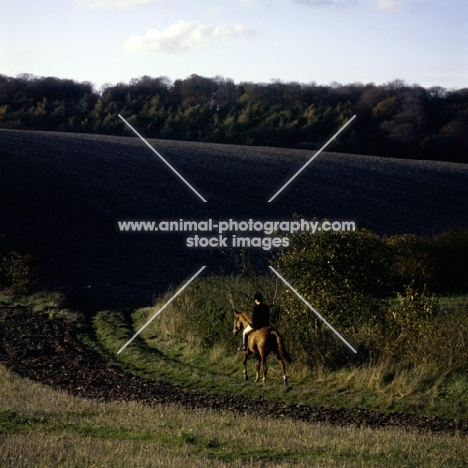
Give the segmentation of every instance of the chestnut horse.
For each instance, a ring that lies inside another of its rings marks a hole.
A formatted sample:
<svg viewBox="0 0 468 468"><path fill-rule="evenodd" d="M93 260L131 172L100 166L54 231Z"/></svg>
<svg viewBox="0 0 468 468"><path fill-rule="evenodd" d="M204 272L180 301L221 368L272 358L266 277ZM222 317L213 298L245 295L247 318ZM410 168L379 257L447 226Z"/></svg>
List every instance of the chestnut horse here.
<svg viewBox="0 0 468 468"><path fill-rule="evenodd" d="M262 381L265 383L267 371L267 358L270 352L274 352L276 355L283 374L284 384L287 384L287 379L284 361L291 362L291 359L284 345L282 338L276 330L270 327L264 327L250 333L248 337L248 344L247 349L244 353L243 362L243 368L244 380L248 380L246 364L249 355L253 355L256 359L256 378L255 382L258 382L259 378L260 363L263 367L263 377ZM244 329L250 322L250 318L244 312L235 312L235 317L234 321L233 334L236 335Z"/></svg>

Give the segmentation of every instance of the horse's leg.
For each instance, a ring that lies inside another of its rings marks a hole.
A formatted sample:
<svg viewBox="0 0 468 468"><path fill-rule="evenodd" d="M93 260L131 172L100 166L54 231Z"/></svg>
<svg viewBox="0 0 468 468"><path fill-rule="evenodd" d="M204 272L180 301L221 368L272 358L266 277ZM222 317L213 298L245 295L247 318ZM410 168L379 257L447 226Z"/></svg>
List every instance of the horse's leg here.
<svg viewBox="0 0 468 468"><path fill-rule="evenodd" d="M243 372L244 380L248 380L247 367L246 362L247 364L248 355L248 351L245 351L244 353L243 362L242 360L243 368Z"/></svg>
<svg viewBox="0 0 468 468"><path fill-rule="evenodd" d="M263 382L265 382L267 374L268 367L267 366L267 359L268 355L266 353L262 356L263 366Z"/></svg>
<svg viewBox="0 0 468 468"><path fill-rule="evenodd" d="M279 353L277 354L278 362L282 371L283 375L284 384L287 385L287 379L285 365L284 361L280 355Z"/></svg>
<svg viewBox="0 0 468 468"><path fill-rule="evenodd" d="M260 363L262 364L263 374L262 382L265 382L267 374L267 362L268 352L267 354L263 348L259 353L258 364L258 369L259 371ZM258 374L258 370L257 373L257 379L259 378Z"/></svg>
<svg viewBox="0 0 468 468"><path fill-rule="evenodd" d="M258 382L259 380L259 374L261 358L259 353L256 358L256 378L255 382Z"/></svg>
<svg viewBox="0 0 468 468"><path fill-rule="evenodd" d="M274 351L277 357L278 361L279 364L283 374L283 380L285 385L287 385L287 380L286 369L284 360L286 359L285 354L285 350L282 341L281 337L276 333L275 332L276 337L276 341L274 349Z"/></svg>

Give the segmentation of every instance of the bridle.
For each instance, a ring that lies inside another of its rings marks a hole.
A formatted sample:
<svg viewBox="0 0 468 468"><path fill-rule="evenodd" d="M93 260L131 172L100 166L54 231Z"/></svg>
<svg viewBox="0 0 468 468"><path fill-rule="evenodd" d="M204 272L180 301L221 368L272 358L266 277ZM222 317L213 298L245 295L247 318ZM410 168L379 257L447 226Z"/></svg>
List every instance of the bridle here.
<svg viewBox="0 0 468 468"><path fill-rule="evenodd" d="M243 329L243 325L242 321L238 315L237 315L235 320L233 332L234 336L235 336Z"/></svg>

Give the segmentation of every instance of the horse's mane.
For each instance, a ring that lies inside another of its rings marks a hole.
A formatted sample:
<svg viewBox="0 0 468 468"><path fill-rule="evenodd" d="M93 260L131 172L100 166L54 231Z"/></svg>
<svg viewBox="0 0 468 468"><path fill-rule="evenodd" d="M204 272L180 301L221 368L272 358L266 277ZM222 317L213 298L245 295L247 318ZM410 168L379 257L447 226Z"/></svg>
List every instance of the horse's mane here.
<svg viewBox="0 0 468 468"><path fill-rule="evenodd" d="M239 312L238 315L242 318L248 322L250 322L250 316L248 315L244 312Z"/></svg>

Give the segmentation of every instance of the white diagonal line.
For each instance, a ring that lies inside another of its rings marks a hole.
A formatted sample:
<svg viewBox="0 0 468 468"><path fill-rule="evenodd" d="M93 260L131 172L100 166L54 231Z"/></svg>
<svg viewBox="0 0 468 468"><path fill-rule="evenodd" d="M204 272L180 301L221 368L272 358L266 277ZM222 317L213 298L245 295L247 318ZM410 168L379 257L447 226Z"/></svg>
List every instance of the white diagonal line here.
<svg viewBox="0 0 468 468"><path fill-rule="evenodd" d="M270 269L289 287L307 306L326 324L351 350L355 353L357 352L343 337L325 318L321 316L317 310L291 286L273 267L269 266Z"/></svg>
<svg viewBox="0 0 468 468"><path fill-rule="evenodd" d="M159 314L179 295L207 266L203 266L185 285L181 287L171 299L167 302L144 324L134 335L126 344L121 347L117 354L119 354L140 334Z"/></svg>
<svg viewBox="0 0 468 468"><path fill-rule="evenodd" d="M341 127L339 131L335 133L332 138L329 139L327 143L320 148L314 155L314 156L307 161L281 188L281 189L276 192L268 201L269 204L272 201L292 182L311 162L338 136L339 132L340 133L355 119L356 115L355 115L342 127Z"/></svg>
<svg viewBox="0 0 468 468"><path fill-rule="evenodd" d="M119 113L118 116L137 136L157 155L176 175L196 194L203 202L208 202L203 197L174 167L156 150L129 124Z"/></svg>

